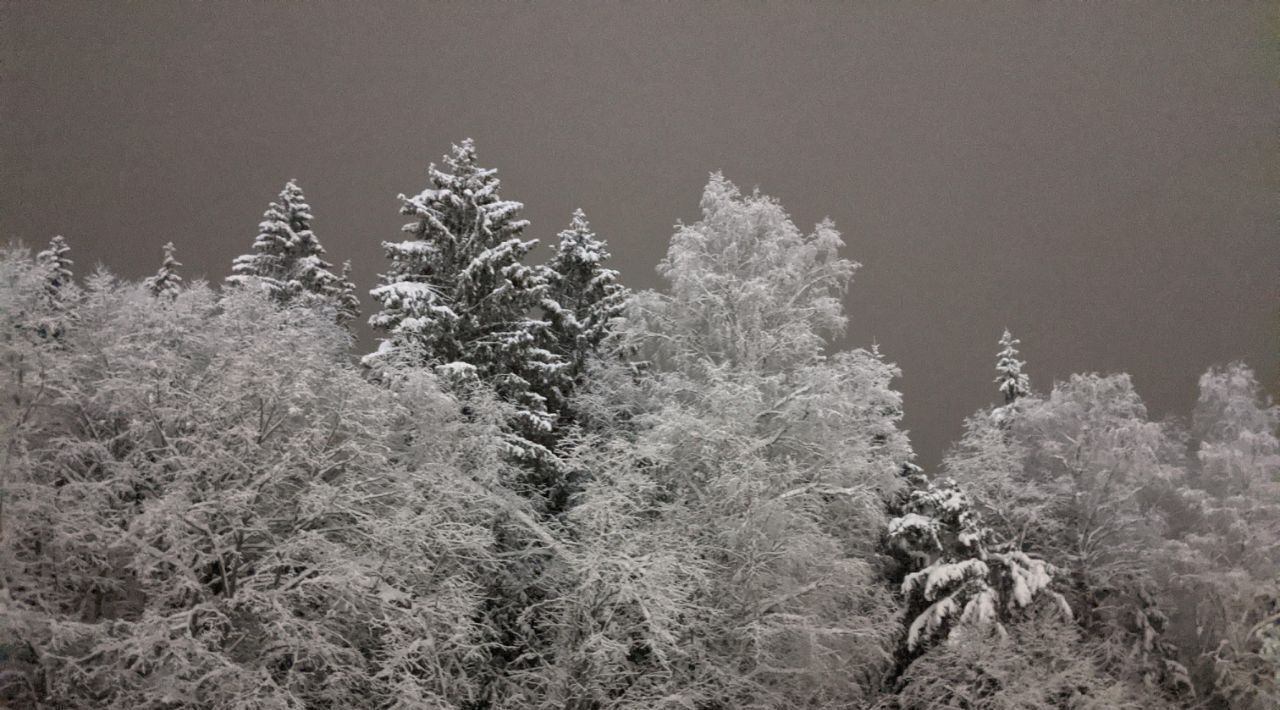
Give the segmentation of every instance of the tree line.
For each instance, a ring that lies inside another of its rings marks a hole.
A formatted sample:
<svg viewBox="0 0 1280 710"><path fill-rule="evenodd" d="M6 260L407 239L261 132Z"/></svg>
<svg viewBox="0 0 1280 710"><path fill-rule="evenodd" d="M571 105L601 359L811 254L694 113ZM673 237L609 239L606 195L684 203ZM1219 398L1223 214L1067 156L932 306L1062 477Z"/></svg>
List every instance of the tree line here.
<svg viewBox="0 0 1280 710"><path fill-rule="evenodd" d="M878 349L833 350L846 322L842 299L857 270L831 221L801 231L776 200L712 174L695 223L677 225L659 269L665 288L633 293L607 265L609 249L578 210L540 265L519 203L502 198L495 170L480 167L472 141L464 141L429 169L427 188L402 199L404 238L383 243L387 264L371 296L380 346L362 355L349 329L361 306L348 264L336 270L312 228L313 211L293 181L268 208L251 252L235 259L222 286L183 277L171 243L156 274L135 284L99 268L79 279L62 236L34 255L18 245L0 251L0 434L0 701L14 707L167 709L440 708L674 709L827 708L1272 708L1280 705L1280 415L1243 363L1209 368L1190 420L1153 421L1127 374L1079 374L1037 392L1008 330L999 341L992 404L971 415L937 473L915 466L894 381L901 373Z"/></svg>

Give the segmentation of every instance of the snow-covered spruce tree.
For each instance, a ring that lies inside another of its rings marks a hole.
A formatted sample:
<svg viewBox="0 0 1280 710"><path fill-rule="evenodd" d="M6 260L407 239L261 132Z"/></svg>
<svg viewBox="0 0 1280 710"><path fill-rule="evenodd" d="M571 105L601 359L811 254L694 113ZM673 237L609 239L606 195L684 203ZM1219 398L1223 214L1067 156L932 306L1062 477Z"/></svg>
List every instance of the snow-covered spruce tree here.
<svg viewBox="0 0 1280 710"><path fill-rule="evenodd" d="M171 241L163 246L164 258L160 267L155 275L146 279L144 284L153 297L159 298L163 297L173 301L181 290L182 278L177 269L183 265L174 258L175 247Z"/></svg>
<svg viewBox="0 0 1280 710"><path fill-rule="evenodd" d="M1006 327L1000 340L1001 350L997 356L997 389L1004 401L1003 405L984 408L965 419L965 432L943 459L943 468L948 477L956 481L971 499L996 537L1022 550L1029 530L1045 523L1045 508L1052 504L1052 498L1026 485L1024 469L1027 447L1012 433L1013 420L1024 404L1036 402L1028 377L1022 370L1026 363L1018 358L1017 341Z"/></svg>
<svg viewBox="0 0 1280 710"><path fill-rule="evenodd" d="M907 604L909 622L905 642L908 655L916 654L937 638L958 639L972 633L1007 636L1004 622L1017 615L1042 596L1055 602L1067 619L1072 615L1064 596L1049 588L1056 570L1051 565L1012 546L997 543L971 501L954 480L932 481L917 469L909 466L906 472L912 487L899 515L888 522L888 536L891 546L911 560L912 571L904 577L901 588Z"/></svg>
<svg viewBox="0 0 1280 710"><path fill-rule="evenodd" d="M345 324L354 321L359 315L359 300L356 294L356 285L351 280L352 263L348 260L343 263L342 269L333 289L339 322Z"/></svg>
<svg viewBox="0 0 1280 710"><path fill-rule="evenodd" d="M381 278L382 284L370 292L382 309L369 319L372 326L385 334L378 351L364 358L366 364L377 369L379 362L399 349L412 348L450 380L474 377L492 386L503 399L517 406L512 453L536 467L550 465L549 447L554 421L540 389L555 378L561 366L558 358L543 347L546 324L531 315L548 292L547 269L522 263L536 241L520 238L528 222L518 217L524 205L501 199L496 171L478 166L474 143L469 139L453 147L442 168L429 166L429 187L415 196L403 196L401 213L415 220L402 228L410 237L403 241L382 243L390 264Z"/></svg>
<svg viewBox="0 0 1280 710"><path fill-rule="evenodd" d="M1019 352L1016 346L1020 343L1006 327L999 343L1002 349L998 354L996 369L998 375L995 381L1007 404L1011 404L1016 400L1031 393L1029 377L1022 370L1026 363L1018 358Z"/></svg>
<svg viewBox="0 0 1280 710"><path fill-rule="evenodd" d="M580 209L574 211L569 228L559 233L554 255L548 262L550 289L541 306L549 324L547 331L550 349L565 363L549 392L550 406L563 419L574 419L568 403L574 389L585 375L587 363L612 331L615 320L621 316L630 294L628 289L618 282L617 272L602 265L609 257L605 242L597 238L591 229L584 212Z"/></svg>
<svg viewBox="0 0 1280 710"><path fill-rule="evenodd" d="M720 175L713 175L703 194L701 220L679 226L659 270L670 285L665 291L639 293L628 308L623 338L651 365L640 384L629 386L621 364L609 363L582 395L581 406L589 407L593 432L625 442L625 455L608 460L609 445L576 448L589 475L569 521L585 546L600 550L587 575L557 597L573 601L555 609L580 615L574 623L596 634L558 636L557 698L568 694L570 707L654 707L651 696L673 705L714 708L864 708L873 697L891 660L896 632L892 599L873 564L884 523L882 492L897 488L896 472L912 454L900 428L901 398L890 385L898 370L876 354L862 350L832 354L823 352L845 323L840 299L857 265L840 257L841 238L829 221L807 234L798 230L778 202L761 194L743 194ZM571 660L593 663L601 683L577 684L582 672ZM617 534L601 523L608 518L653 538ZM608 412L626 412L615 431L609 431ZM649 604L664 611L650 623L643 614Z"/></svg>
<svg viewBox="0 0 1280 710"><path fill-rule="evenodd" d="M1013 707L1078 708L1142 708L1165 707L1154 702L1134 683L1108 675L1104 657L1082 633L1064 596L1054 589L1059 571L1043 559L1022 550L1019 540L1004 538L987 523L955 480L932 481L910 464L902 472L912 488L888 528L889 551L911 571L900 584L906 603L906 631L893 695L884 697L878 707L901 709L926 707L1007 708ZM996 427L994 441L1006 441Z"/></svg>
<svg viewBox="0 0 1280 710"><path fill-rule="evenodd" d="M73 274L70 267L74 263L69 257L70 249L61 235L57 235L50 240L48 247L37 254L36 258L37 264L46 272L45 292L51 298L56 298L63 287L72 282Z"/></svg>
<svg viewBox="0 0 1280 710"><path fill-rule="evenodd" d="M1280 631L1280 498L1280 444L1275 433L1280 423L1280 408L1268 403L1251 369L1239 362L1210 370L1200 378L1200 394L1193 418L1195 457L1186 486L1178 491L1181 506L1173 520L1164 558L1154 569L1170 599L1167 636L1175 641L1208 707L1250 710L1280 706L1280 688L1272 664L1265 656L1266 634Z"/></svg>
<svg viewBox="0 0 1280 710"><path fill-rule="evenodd" d="M1028 529L1044 520L1043 511L1050 501L1025 485L1023 468L1027 449L1012 432L1013 420L1025 403L1036 401L1030 388L1029 378L1021 371L1026 363L1018 358L1017 341L1006 328L1000 341L1002 348L997 357L997 389L1004 399L1003 405L984 408L967 418L963 436L948 453L943 463L946 473L958 482L972 499L998 537L1022 550Z"/></svg>
<svg viewBox="0 0 1280 710"><path fill-rule="evenodd" d="M36 255L36 264L43 278L42 288L43 306L40 320L34 326L36 331L42 338L58 338L62 336L72 315L72 309L79 295L74 283L71 267L74 262L69 257L70 249L62 235L52 237L47 248Z"/></svg>
<svg viewBox="0 0 1280 710"><path fill-rule="evenodd" d="M55 237L46 249L32 257L30 250L15 243L0 247L4 268L3 274L6 299L4 304L5 316L14 326L13 332L4 334L8 338L32 339L42 341L60 337L75 314L75 307L83 294L74 281L70 267L73 262L67 256L69 250L61 237Z"/></svg>
<svg viewBox="0 0 1280 710"><path fill-rule="evenodd" d="M417 195L402 197L401 213L414 219L403 227L407 240L382 243L390 263L371 295L382 307L368 321L384 335L377 351L362 360L378 377L388 374L388 363L399 362L431 367L460 399L469 400L475 392L492 391L509 406L506 435L508 457L520 464L520 470L508 483L545 512L564 507L565 490L553 450L555 420L541 391L558 374L559 360L544 347L546 323L532 316L548 291L547 269L522 263L536 241L520 238L528 223L519 217L522 204L502 199L495 170L480 167L472 140L454 146L441 167L429 166L429 186ZM541 561L523 559L526 542L498 530L496 544L511 561L489 580L489 603L482 612L485 625L495 630L493 654L481 681L484 706L498 705L508 694L508 679L531 661L532 645L542 634L542 629L525 617L545 600Z"/></svg>
<svg viewBox="0 0 1280 710"><path fill-rule="evenodd" d="M311 228L313 213L299 186L292 180L285 185L276 202L270 204L259 227L260 231L253 244L251 253L239 256L233 261L232 274L225 281L230 285L255 285L266 290L278 303L299 302L324 304L341 312L342 280L331 272L332 265L323 259L325 251Z"/></svg>

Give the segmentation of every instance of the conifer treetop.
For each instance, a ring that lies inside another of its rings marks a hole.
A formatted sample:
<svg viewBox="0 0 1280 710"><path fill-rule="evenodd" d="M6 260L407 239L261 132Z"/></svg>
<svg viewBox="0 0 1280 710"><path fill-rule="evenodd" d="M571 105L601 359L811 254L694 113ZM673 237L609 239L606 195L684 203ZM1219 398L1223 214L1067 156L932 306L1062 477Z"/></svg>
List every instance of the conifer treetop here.
<svg viewBox="0 0 1280 710"><path fill-rule="evenodd" d="M57 235L51 239L48 247L37 254L37 262L47 270L48 286L51 290L55 290L72 281L73 275L70 267L74 263L68 256L70 249L61 235Z"/></svg>
<svg viewBox="0 0 1280 710"><path fill-rule="evenodd" d="M559 233L559 243L555 247L559 259L565 263L599 264L610 257L603 241L597 239L582 209L578 208L572 212L570 226Z"/></svg>
<svg viewBox="0 0 1280 710"><path fill-rule="evenodd" d="M336 284L336 303L340 322L347 323L358 317L360 301L356 295L356 286L351 279L352 268L350 260L345 260Z"/></svg>
<svg viewBox="0 0 1280 710"><path fill-rule="evenodd" d="M478 167L474 141L469 138L452 146L450 154L443 158L443 170L433 162L428 169L430 186L415 196L400 195L402 205L401 214L418 218L403 227L403 231L433 244L432 249L446 251L466 247L463 242L477 239L488 246L518 235L528 226L528 221L515 218L523 208L523 203L503 200L499 197L500 180L496 176L497 170Z"/></svg>
<svg viewBox="0 0 1280 710"><path fill-rule="evenodd" d="M602 265L610 256L605 243L593 232L583 210L577 208L572 214L569 227L558 234L558 242L550 246L554 253L546 265L550 284L547 297L542 300L541 310L549 324L547 331L549 338L548 349L564 360L565 366L548 372L550 376L544 385L553 409L565 414L571 394L585 370L588 361L610 334L616 319L621 315L630 296L629 290L619 282L617 272Z"/></svg>
<svg viewBox="0 0 1280 710"><path fill-rule="evenodd" d="M1031 393L1029 377L1021 370L1026 363L1018 358L1019 352L1016 346L1021 342L1012 336L1011 332L1006 327L999 342L1002 348L998 355L996 367L998 375L994 382L998 384L998 389L1004 397L1007 405L1020 397L1026 396Z"/></svg>
<svg viewBox="0 0 1280 710"><path fill-rule="evenodd" d="M428 363L452 371L468 370L495 387L501 398L516 405L519 428L533 438L551 432L553 416L549 415L538 384L551 379L560 365L556 356L544 347L546 322L532 316L548 293L550 277L547 267L524 264L525 257L537 241L520 238L529 222L519 217L523 204L501 199L495 170L478 167L474 142L469 139L453 146L440 168L434 163L428 168L428 188L413 196L400 195L402 214L415 219L401 228L410 238L382 244L389 263L379 285L369 293L382 307L369 318L370 325L387 334L377 351L364 359L370 367L400 351L412 351Z"/></svg>
<svg viewBox="0 0 1280 710"><path fill-rule="evenodd" d="M311 229L312 211L296 181L289 180L275 202L270 203L259 225L259 232L252 246L253 252L239 257L233 262L233 274L226 280L231 283L241 283L250 278L261 279L272 294L281 297L288 295L289 285L299 260L322 255L325 251ZM324 269L328 264L320 262Z"/></svg>
<svg viewBox="0 0 1280 710"><path fill-rule="evenodd" d="M544 309L562 319L561 326L577 330L591 341L588 346L593 347L598 344L608 320L620 314L627 295L627 289L618 282L619 273L602 265L611 256L604 241L599 239L592 229L583 210L574 209L569 227L558 234L558 243L552 246L555 253L547 264L553 284L555 301L544 305Z"/></svg>
<svg viewBox="0 0 1280 710"><path fill-rule="evenodd" d="M332 271L332 264L323 258L326 251L312 230L311 223L314 218L311 208L296 181L290 179L280 193L277 201L270 203L259 226L259 233L252 246L253 251L234 259L232 273L226 280L229 285L255 284L263 288L278 302L283 303L299 299L327 303L337 309L339 321L355 316L348 314L350 300L343 292L343 282Z"/></svg>
<svg viewBox="0 0 1280 710"><path fill-rule="evenodd" d="M431 355L443 363L463 358L463 349L449 346L460 341L477 340L484 331L511 329L515 314L523 321L531 292L545 291L545 269L527 266L520 262L536 242L518 239L528 221L517 218L524 205L499 198L496 170L478 167L474 143L470 138L452 146L451 153L443 158L443 169L433 162L428 169L429 187L414 196L401 195L401 214L416 218L401 229L412 238L398 242L382 243L390 263L380 286L370 293L384 308L369 319L372 326L389 332L393 339L425 340Z"/></svg>
<svg viewBox="0 0 1280 710"><path fill-rule="evenodd" d="M175 299L181 288L182 278L177 269L183 265L174 258L175 248L174 243L170 242L163 245L164 257L161 266L155 275L146 279L144 283L151 295L157 297L164 296Z"/></svg>

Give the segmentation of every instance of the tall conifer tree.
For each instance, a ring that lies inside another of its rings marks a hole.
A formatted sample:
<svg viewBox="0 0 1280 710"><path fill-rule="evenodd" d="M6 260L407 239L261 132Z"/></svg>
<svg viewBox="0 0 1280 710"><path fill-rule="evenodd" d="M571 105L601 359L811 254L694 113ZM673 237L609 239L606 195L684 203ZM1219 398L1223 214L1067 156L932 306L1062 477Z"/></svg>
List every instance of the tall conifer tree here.
<svg viewBox="0 0 1280 710"><path fill-rule="evenodd" d="M529 222L519 217L523 204L501 199L496 171L478 166L474 143L469 139L454 146L441 167L429 166L429 186L416 196L403 196L401 213L414 219L402 228L410 238L382 244L390 263L380 286L370 292L382 309L370 318L370 325L386 334L377 352L365 359L370 366L396 351L410 349L451 377L475 377L492 385L502 398L516 405L520 440L515 442L521 457L544 460L554 420L537 385L552 378L561 366L557 357L544 348L546 323L530 315L548 293L548 269L522 263L536 241L520 238Z"/></svg>

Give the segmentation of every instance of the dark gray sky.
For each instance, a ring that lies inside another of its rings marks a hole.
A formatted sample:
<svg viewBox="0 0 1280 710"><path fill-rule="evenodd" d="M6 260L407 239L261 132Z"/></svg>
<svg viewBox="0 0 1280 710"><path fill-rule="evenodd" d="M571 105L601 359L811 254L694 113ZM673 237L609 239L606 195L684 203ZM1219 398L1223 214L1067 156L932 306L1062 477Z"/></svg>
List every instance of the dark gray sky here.
<svg viewBox="0 0 1280 710"><path fill-rule="evenodd" d="M262 211L288 178L298 178L317 213L316 232L336 260L353 259L361 287L371 286L382 263L379 241L398 238L397 193L423 189L426 166L462 137L475 137L483 163L500 169L506 198L525 201L533 235L549 241L580 205L615 252L615 265L632 287L650 286L676 219L693 220L709 170L779 197L803 229L829 214L847 238L847 255L865 264L849 294L849 346L876 343L903 368L908 427L925 463L932 466L967 414L992 400L995 344L1005 324L1022 338L1033 382L1041 388L1076 371L1129 371L1156 415L1189 412L1198 374L1211 363L1244 357L1275 387L1279 365L1280 23L1268 3L570 3L27 2L0 0L3 35L0 237L40 245L56 232L66 235L81 270L99 261L130 278L152 271L170 239L190 272L219 280L252 240Z"/></svg>

